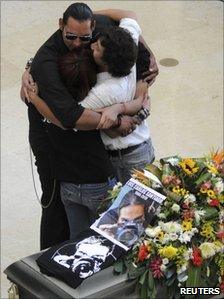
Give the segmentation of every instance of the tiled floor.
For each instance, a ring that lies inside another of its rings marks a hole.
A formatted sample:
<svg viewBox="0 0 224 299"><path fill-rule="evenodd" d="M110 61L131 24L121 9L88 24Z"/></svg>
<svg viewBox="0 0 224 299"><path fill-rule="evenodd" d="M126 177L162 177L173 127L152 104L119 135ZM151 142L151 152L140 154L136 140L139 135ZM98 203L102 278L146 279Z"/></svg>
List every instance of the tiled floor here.
<svg viewBox="0 0 224 299"><path fill-rule="evenodd" d="M172 58L178 60L178 64L173 67L160 66L160 74L155 84L151 87L152 111L149 121L157 158L176 153L187 156L199 156L207 152L212 148L221 148L223 144L223 27L222 19L223 15L222 1L85 1L94 10L108 8L121 8L133 10L138 14L140 24L143 30L143 35L159 61L165 58ZM73 1L1 1L1 60L2 64L1 81L2 88L1 93L2 148L1 163L2 169L1 240L2 268L23 257L39 251L39 229L40 207L36 200L31 175L29 149L27 138L28 125L25 105L19 99L20 80L26 60L33 55L40 45L57 29L58 19L66 8ZM3 274L1 298L5 298L7 294L8 282Z"/></svg>

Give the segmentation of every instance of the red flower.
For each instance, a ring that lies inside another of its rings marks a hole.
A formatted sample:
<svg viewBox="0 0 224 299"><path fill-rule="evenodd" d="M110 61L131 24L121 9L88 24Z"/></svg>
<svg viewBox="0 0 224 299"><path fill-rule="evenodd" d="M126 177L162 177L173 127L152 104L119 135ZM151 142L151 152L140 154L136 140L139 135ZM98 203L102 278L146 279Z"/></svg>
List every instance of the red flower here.
<svg viewBox="0 0 224 299"><path fill-rule="evenodd" d="M224 230L217 232L216 234L219 239L223 239L224 237Z"/></svg>
<svg viewBox="0 0 224 299"><path fill-rule="evenodd" d="M146 245L142 244L139 249L138 256L138 261L143 262L147 257L149 253L148 247Z"/></svg>
<svg viewBox="0 0 224 299"><path fill-rule="evenodd" d="M211 199L211 202L210 200L209 205L213 207L218 206L219 206L220 203L218 199Z"/></svg>
<svg viewBox="0 0 224 299"><path fill-rule="evenodd" d="M220 288L221 293L224 293L224 281L223 279L219 286Z"/></svg>
<svg viewBox="0 0 224 299"><path fill-rule="evenodd" d="M189 208L187 204L183 203L182 206L183 209L188 209Z"/></svg>
<svg viewBox="0 0 224 299"><path fill-rule="evenodd" d="M195 215L194 210L188 209L184 209L186 210L183 210L182 216L184 220L190 219L194 218L194 213Z"/></svg>
<svg viewBox="0 0 224 299"><path fill-rule="evenodd" d="M200 267L203 261L201 254L201 252L199 248L195 248L193 249L192 258L192 262L194 265L199 267L199 265Z"/></svg>
<svg viewBox="0 0 224 299"><path fill-rule="evenodd" d="M154 257L151 262L149 266L149 267L152 271L152 274L154 278L158 278L159 279L163 277L164 275L164 274L161 269L162 261L163 260L159 257Z"/></svg>
<svg viewBox="0 0 224 299"><path fill-rule="evenodd" d="M201 186L202 189L210 189L212 185L210 181L203 183Z"/></svg>

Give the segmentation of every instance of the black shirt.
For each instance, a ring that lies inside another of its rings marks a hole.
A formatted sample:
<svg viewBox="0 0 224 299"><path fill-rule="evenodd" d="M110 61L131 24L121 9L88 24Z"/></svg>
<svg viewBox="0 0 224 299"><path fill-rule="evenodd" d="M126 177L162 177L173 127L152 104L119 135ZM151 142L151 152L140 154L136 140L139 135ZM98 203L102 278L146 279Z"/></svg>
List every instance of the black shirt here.
<svg viewBox="0 0 224 299"><path fill-rule="evenodd" d="M65 131L52 124L46 124L51 146L54 148L50 156L52 160L52 171L55 178L61 181L72 182L78 184L102 183L107 181L109 177L115 177L115 172L109 159L100 135L100 132L96 130L88 131L81 131L67 130Z"/></svg>
<svg viewBox="0 0 224 299"><path fill-rule="evenodd" d="M105 238L90 230L88 230L83 232L76 240L67 241L59 245L53 247L44 252L36 261L42 273L55 277L63 281L73 288L79 287L83 280L104 269L114 264L116 260L125 254L125 250Z"/></svg>

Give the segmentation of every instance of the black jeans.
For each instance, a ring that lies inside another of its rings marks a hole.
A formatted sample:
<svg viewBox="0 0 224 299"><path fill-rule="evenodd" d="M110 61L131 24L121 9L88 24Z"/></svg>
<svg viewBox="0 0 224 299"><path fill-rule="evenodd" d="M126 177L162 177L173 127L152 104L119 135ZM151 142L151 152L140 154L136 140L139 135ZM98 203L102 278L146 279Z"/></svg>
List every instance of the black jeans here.
<svg viewBox="0 0 224 299"><path fill-rule="evenodd" d="M36 164L41 184L42 192L41 202L43 206L49 206L45 208L42 207L42 213L40 231L40 246L41 250L55 245L65 241L69 239L69 227L66 214L63 203L61 202L60 191L60 182L54 180L52 176L50 160L49 153L42 151L37 151L33 150L34 155L36 159L35 165ZM51 201L50 205L47 204Z"/></svg>

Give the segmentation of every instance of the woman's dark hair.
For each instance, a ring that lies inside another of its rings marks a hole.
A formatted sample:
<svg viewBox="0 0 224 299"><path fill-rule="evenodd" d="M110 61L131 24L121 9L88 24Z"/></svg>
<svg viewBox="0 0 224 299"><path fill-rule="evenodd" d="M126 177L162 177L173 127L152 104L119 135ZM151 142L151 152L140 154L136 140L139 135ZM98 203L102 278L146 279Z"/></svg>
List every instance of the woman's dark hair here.
<svg viewBox="0 0 224 299"><path fill-rule="evenodd" d="M73 19L83 22L81 21L91 20L93 26L93 13L89 6L84 3L81 3L77 2L72 4L66 9L66 10L63 15L63 23L66 25L69 17L75 18Z"/></svg>
<svg viewBox="0 0 224 299"><path fill-rule="evenodd" d="M96 65L93 58L91 50L84 49L77 54L75 51L68 52L66 55L60 57L58 63L59 68L59 72L62 78L62 80L68 89L69 91L78 102L83 100L87 95L91 88L95 85L97 80L97 75L96 77L97 72Z"/></svg>

